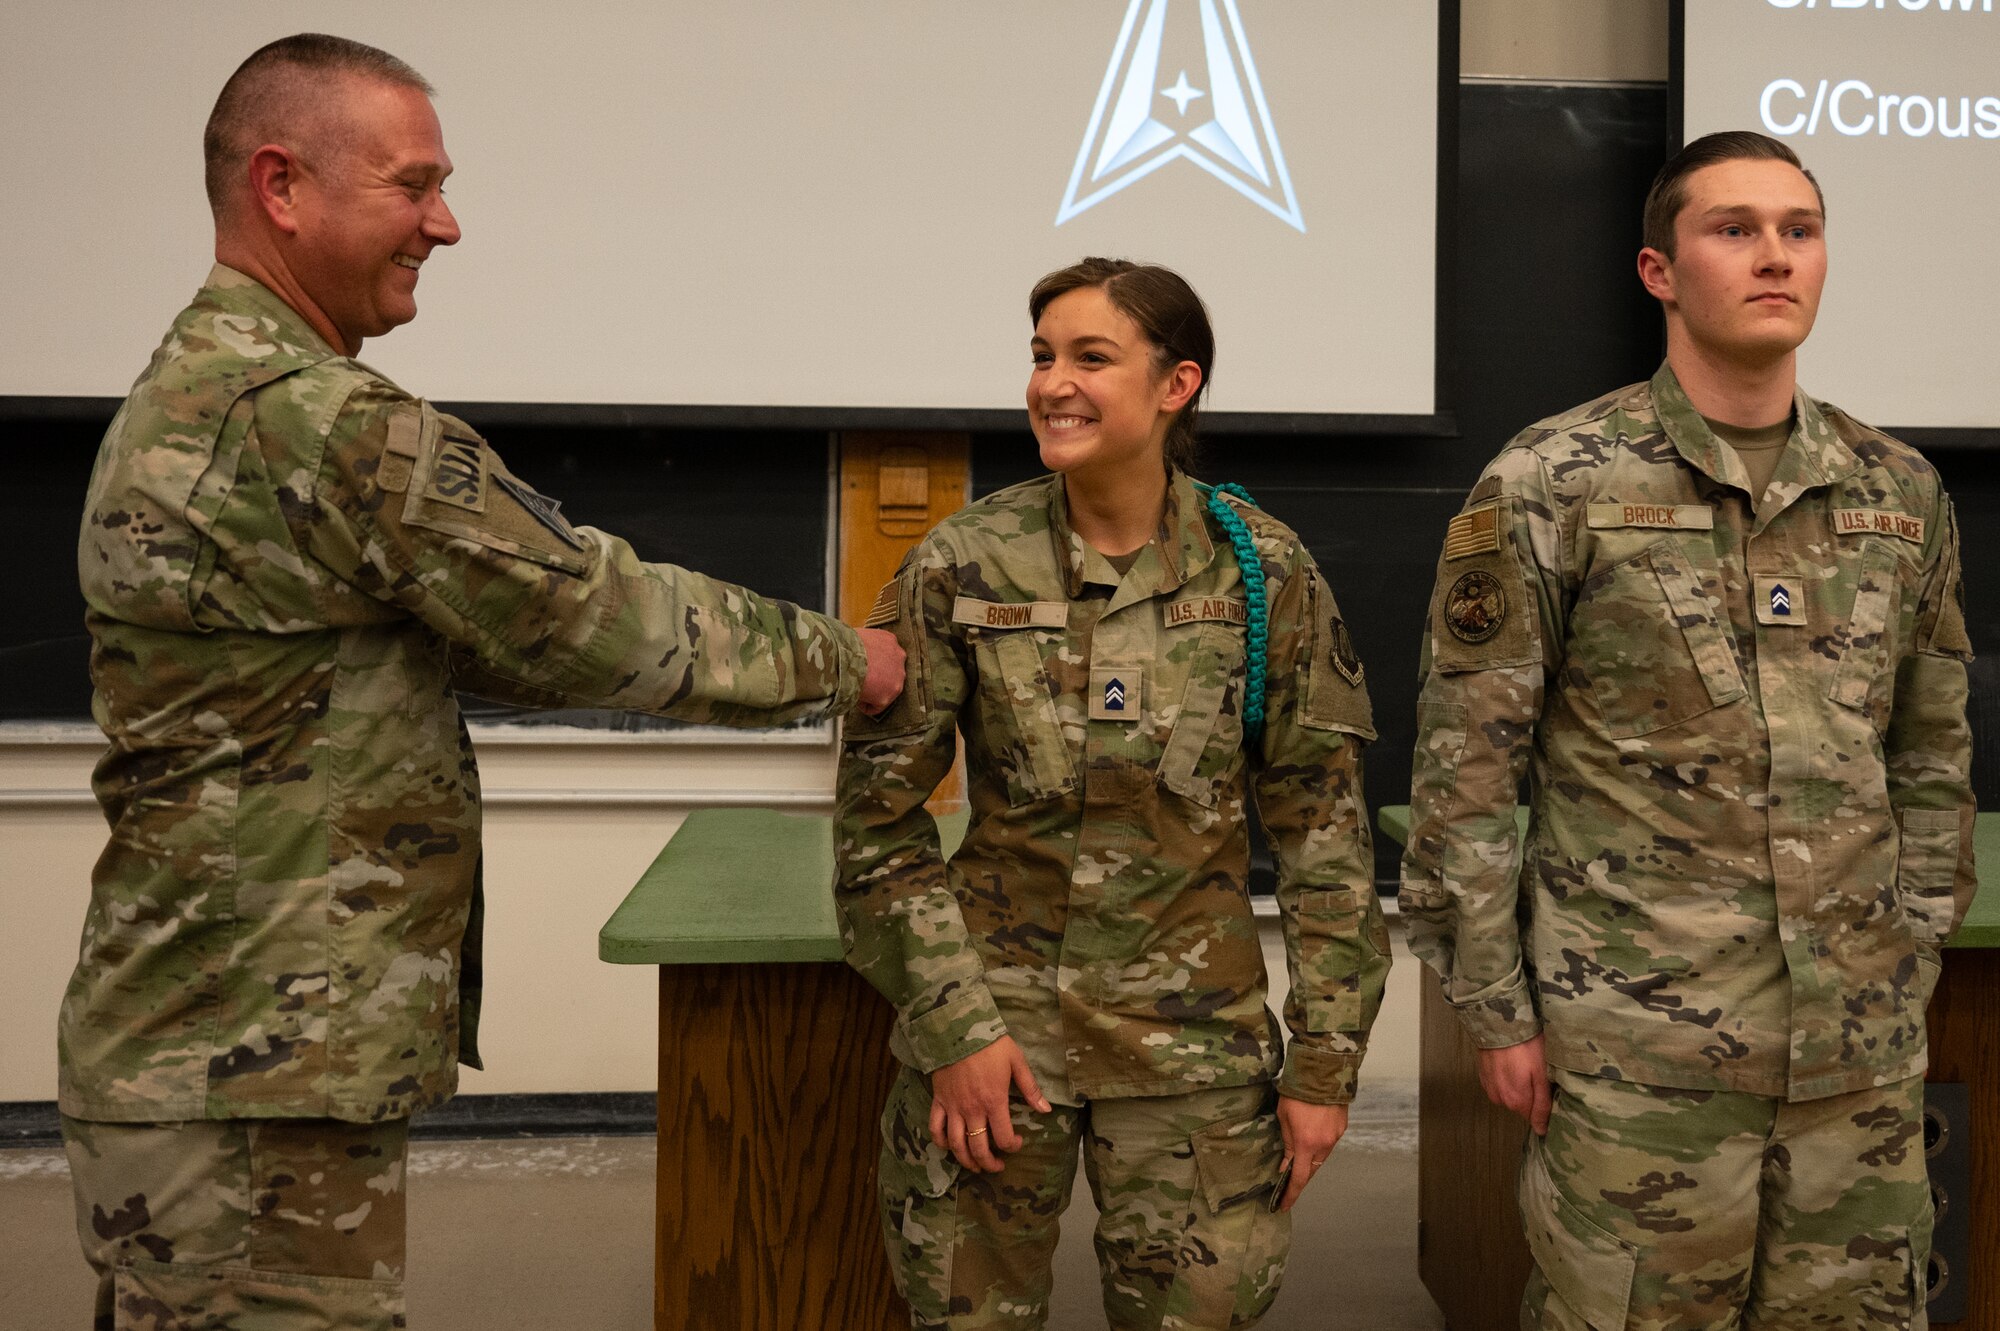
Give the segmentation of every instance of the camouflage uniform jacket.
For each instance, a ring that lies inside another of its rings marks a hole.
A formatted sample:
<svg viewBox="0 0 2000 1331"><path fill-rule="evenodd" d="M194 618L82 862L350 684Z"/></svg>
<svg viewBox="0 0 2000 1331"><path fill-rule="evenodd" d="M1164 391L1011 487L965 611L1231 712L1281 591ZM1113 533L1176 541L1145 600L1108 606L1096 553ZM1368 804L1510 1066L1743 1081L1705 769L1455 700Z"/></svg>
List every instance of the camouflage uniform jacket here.
<svg viewBox="0 0 2000 1331"><path fill-rule="evenodd" d="M1363 678L1329 589L1295 535L1263 512L1240 505L1263 560L1270 610L1267 722L1260 745L1246 752L1242 714L1246 653L1244 589L1231 547L1212 536L1194 483L1175 474L1161 533L1123 576L1068 528L1061 478L1047 477L999 492L945 520L908 556L871 619L898 632L911 661L905 697L883 717L849 722L839 782L838 892L849 961L897 1006L892 1048L902 1061L927 1073L1012 1034L1051 1100L1154 1095L1267 1081L1279 1073L1282 1040L1265 1005L1265 973L1249 899L1247 801L1252 795L1275 852L1291 984L1281 1090L1306 1101L1350 1100L1389 962L1361 790L1360 744L1374 736ZM954 726L964 736L970 816L965 842L947 865L924 802L954 762Z"/></svg>
<svg viewBox="0 0 2000 1331"><path fill-rule="evenodd" d="M1667 367L1651 380L1524 431L1488 468L1446 536L1432 607L1402 898L1415 951L1444 977L1445 993L1481 1047L1504 1047L1546 1032L1549 1063L1576 1072L1665 1086L1812 1099L1909 1078L1925 1069L1924 1011L1945 942L1974 891L1965 633L1954 517L1934 470L1912 449L1800 393L1793 434L1761 503L1751 504L1745 466L1706 426ZM1517 853L1515 799L1524 772L1533 792L1524 851Z"/></svg>
<svg viewBox="0 0 2000 1331"><path fill-rule="evenodd" d="M93 783L110 826L60 1024L60 1106L74 1118L119 1121L318 1115L360 1121L406 1115L450 1095L459 1057L473 1065L480 810L476 771L452 687L516 702L629 708L723 723L771 722L847 708L865 671L856 635L831 621L676 568L641 563L623 541L564 521L555 504L516 479L474 431L330 348L267 288L220 266L168 335L107 432L90 485L78 557L93 648L94 715L111 742Z"/></svg>

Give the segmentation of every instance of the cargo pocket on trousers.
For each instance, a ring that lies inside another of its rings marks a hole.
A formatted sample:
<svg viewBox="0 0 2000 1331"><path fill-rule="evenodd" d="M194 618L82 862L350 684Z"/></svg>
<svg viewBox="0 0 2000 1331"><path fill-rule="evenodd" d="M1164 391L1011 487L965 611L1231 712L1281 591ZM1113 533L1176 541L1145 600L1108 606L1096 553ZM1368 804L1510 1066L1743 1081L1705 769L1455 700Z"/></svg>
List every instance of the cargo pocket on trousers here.
<svg viewBox="0 0 2000 1331"><path fill-rule="evenodd" d="M949 1312L953 1255L957 1238L957 1188L959 1168L948 1152L931 1140L928 1126L929 1094L921 1076L907 1067L899 1069L880 1123L883 1144L878 1166L878 1195L885 1247L894 1283L922 1326L942 1321Z"/></svg>
<svg viewBox="0 0 2000 1331"><path fill-rule="evenodd" d="M1199 1187L1180 1260L1180 1278L1187 1297L1170 1303L1187 1326L1222 1328L1251 1324L1268 1310L1282 1282L1290 1243L1290 1215L1270 1210L1283 1152L1282 1137L1275 1112L1239 1121L1212 1125L1189 1135Z"/></svg>
<svg viewBox="0 0 2000 1331"><path fill-rule="evenodd" d="M1548 1173L1542 1140L1531 1136L1520 1174L1518 1200L1528 1246L1537 1267L1552 1291L1595 1331L1624 1331L1637 1263L1637 1250L1593 1222L1560 1191Z"/></svg>
<svg viewBox="0 0 2000 1331"><path fill-rule="evenodd" d="M392 1331L405 1325L403 1285L400 1280L368 1280L266 1271L245 1267L222 1267L140 1260L116 1269L114 1327L119 1331L155 1331L161 1327L326 1326L355 1331Z"/></svg>

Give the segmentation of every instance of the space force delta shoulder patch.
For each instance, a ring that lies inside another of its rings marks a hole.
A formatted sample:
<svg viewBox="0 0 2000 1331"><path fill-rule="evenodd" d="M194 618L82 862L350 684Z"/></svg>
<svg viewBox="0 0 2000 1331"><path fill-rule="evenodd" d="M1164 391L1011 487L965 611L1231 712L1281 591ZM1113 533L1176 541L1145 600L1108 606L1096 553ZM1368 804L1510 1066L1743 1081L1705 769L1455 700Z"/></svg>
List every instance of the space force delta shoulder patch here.
<svg viewBox="0 0 2000 1331"><path fill-rule="evenodd" d="M497 474L495 478L508 494L542 526L572 548L581 551L587 548L586 542L560 513L560 501L555 500L504 474Z"/></svg>
<svg viewBox="0 0 2000 1331"><path fill-rule="evenodd" d="M985 628L1008 629L1031 627L1040 628L1065 628L1068 620L1068 603L1061 601L1040 601L1021 603L996 603L965 596L955 598L952 615L953 623Z"/></svg>

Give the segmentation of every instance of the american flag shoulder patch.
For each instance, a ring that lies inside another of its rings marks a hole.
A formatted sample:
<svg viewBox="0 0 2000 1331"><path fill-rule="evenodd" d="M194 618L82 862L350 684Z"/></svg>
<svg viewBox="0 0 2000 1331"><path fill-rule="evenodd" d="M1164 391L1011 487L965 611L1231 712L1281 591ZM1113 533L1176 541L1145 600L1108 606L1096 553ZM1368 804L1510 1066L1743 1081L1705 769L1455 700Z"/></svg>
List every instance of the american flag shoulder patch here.
<svg viewBox="0 0 2000 1331"><path fill-rule="evenodd" d="M895 624L900 617L899 582L892 579L881 590L864 622L864 627L877 628Z"/></svg>
<svg viewBox="0 0 2000 1331"><path fill-rule="evenodd" d="M1443 554L1445 559L1453 560L1496 551L1500 548L1497 504L1488 504L1464 512L1453 518L1447 528Z"/></svg>

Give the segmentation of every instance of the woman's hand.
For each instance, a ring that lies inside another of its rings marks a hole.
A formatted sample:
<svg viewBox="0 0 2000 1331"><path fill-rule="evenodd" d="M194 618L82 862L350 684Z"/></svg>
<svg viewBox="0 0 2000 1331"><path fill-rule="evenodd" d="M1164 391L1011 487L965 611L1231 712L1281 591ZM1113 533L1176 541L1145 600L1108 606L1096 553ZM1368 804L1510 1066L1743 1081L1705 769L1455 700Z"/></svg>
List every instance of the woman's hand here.
<svg viewBox="0 0 2000 1331"><path fill-rule="evenodd" d="M1039 1088L1016 1041L1004 1035L988 1047L932 1073L932 1102L928 1125L933 1139L970 1171L1000 1173L1005 1164L994 1151L1017 1151L1023 1142L1012 1128L1008 1104L1010 1087L1018 1086L1024 1100L1039 1112L1048 1113L1052 1107Z"/></svg>
<svg viewBox="0 0 2000 1331"><path fill-rule="evenodd" d="M1348 1106L1344 1104L1315 1104L1280 1095L1278 1103L1278 1113L1285 1153L1280 1167L1282 1175L1289 1170L1288 1183L1276 1209L1288 1212L1327 1158L1348 1125Z"/></svg>

